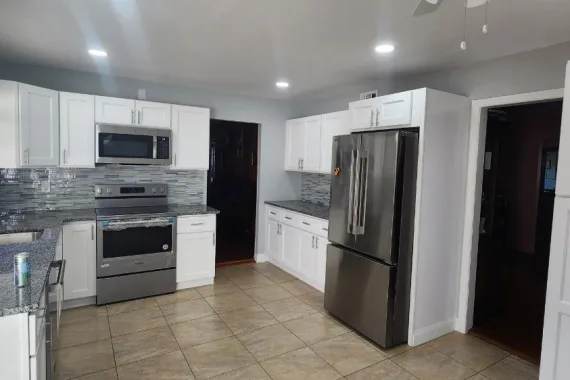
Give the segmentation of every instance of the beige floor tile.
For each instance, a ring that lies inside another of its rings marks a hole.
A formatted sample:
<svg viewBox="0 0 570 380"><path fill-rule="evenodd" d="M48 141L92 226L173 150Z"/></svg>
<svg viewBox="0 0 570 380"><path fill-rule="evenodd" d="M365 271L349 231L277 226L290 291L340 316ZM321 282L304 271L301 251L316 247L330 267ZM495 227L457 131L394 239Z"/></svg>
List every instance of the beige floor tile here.
<svg viewBox="0 0 570 380"><path fill-rule="evenodd" d="M216 376L255 363L254 359L236 337L231 337L182 350L184 355L190 366L196 378L200 380Z"/></svg>
<svg viewBox="0 0 570 380"><path fill-rule="evenodd" d="M215 277L214 284L202 286L195 289L204 297L206 297L218 294L228 293L240 289L225 276L220 275Z"/></svg>
<svg viewBox="0 0 570 380"><path fill-rule="evenodd" d="M113 337L121 335L129 334L157 327L166 325L167 323L158 306L151 308L122 313L109 316L110 330Z"/></svg>
<svg viewBox="0 0 570 380"><path fill-rule="evenodd" d="M228 293L214 295L206 298L205 299L208 303L216 312L221 313L239 309L248 307L256 305L255 301L248 296L243 292L243 291L239 290Z"/></svg>
<svg viewBox="0 0 570 380"><path fill-rule="evenodd" d="M244 368L236 370L215 377L211 380L271 380L271 379L262 367L258 364L254 364Z"/></svg>
<svg viewBox="0 0 570 380"><path fill-rule="evenodd" d="M213 315L202 318L183 322L171 325L170 327L181 348L186 348L224 338L229 336L233 336L232 332L218 316Z"/></svg>
<svg viewBox="0 0 570 380"><path fill-rule="evenodd" d="M386 360L361 370L346 377L349 380L415 380L418 379L390 360Z"/></svg>
<svg viewBox="0 0 570 380"><path fill-rule="evenodd" d="M250 275L256 273L255 269L248 265L235 265L231 266L227 266L216 268L216 276L221 275L231 279L242 276L246 275Z"/></svg>
<svg viewBox="0 0 570 380"><path fill-rule="evenodd" d="M274 268L276 269L270 269L264 272L259 272L261 273L275 283L280 283L292 281L296 279L296 277L276 267Z"/></svg>
<svg viewBox="0 0 570 380"><path fill-rule="evenodd" d="M261 304L279 300L287 298L293 297L293 295L278 285L274 284L270 285L252 288L243 291L258 303Z"/></svg>
<svg viewBox="0 0 570 380"><path fill-rule="evenodd" d="M201 294L195 289L182 289L184 290L179 290L174 293L154 297L159 305L164 305L169 304L186 301L196 299L202 298Z"/></svg>
<svg viewBox="0 0 570 380"><path fill-rule="evenodd" d="M312 293L316 291L316 289L303 282L299 280L294 280L292 281L280 283L280 285L292 294L296 296L309 293Z"/></svg>
<svg viewBox="0 0 570 380"><path fill-rule="evenodd" d="M482 376L484 375L478 374L468 379L469 380L490 380L489 378Z"/></svg>
<svg viewBox="0 0 570 380"><path fill-rule="evenodd" d="M409 346L405 344L400 345L386 349L383 348L367 339L361 335L357 333L353 332L353 334L359 338L362 341L379 351L388 358L395 356L412 349L413 347ZM340 324L347 329L350 330L350 329L339 321L333 318L332 319L336 322Z"/></svg>
<svg viewBox="0 0 570 380"><path fill-rule="evenodd" d="M95 373L72 379L74 380L116 380L118 379L116 370L117 369L114 368L110 369Z"/></svg>
<svg viewBox="0 0 570 380"><path fill-rule="evenodd" d="M483 375L491 380L537 380L539 377L539 368L514 356L510 356L495 364L482 372Z"/></svg>
<svg viewBox="0 0 570 380"><path fill-rule="evenodd" d="M107 308L104 306L96 307L98 306L88 306L84 307L69 309L62 311L61 316L60 325L64 325L69 323L86 322L95 319L103 317L107 317Z"/></svg>
<svg viewBox="0 0 570 380"><path fill-rule="evenodd" d="M154 297L145 298L131 301L124 302L108 305L107 306L108 316L121 313L128 312L150 308L158 306L156 301Z"/></svg>
<svg viewBox="0 0 570 380"><path fill-rule="evenodd" d="M230 278L233 283L242 289L248 289L256 287L263 286L271 285L274 283L263 275L255 271L250 272L252 273L242 274L244 275L235 276Z"/></svg>
<svg viewBox="0 0 570 380"><path fill-rule="evenodd" d="M304 294L298 296L296 297L314 309L320 312L325 312L324 303L324 293L323 293L319 291L315 291L317 292L312 292Z"/></svg>
<svg viewBox="0 0 570 380"><path fill-rule="evenodd" d="M205 300L201 299L186 301L177 303L160 306L161 311L169 324L179 323L185 321L196 319L215 314L213 309L208 304Z"/></svg>
<svg viewBox="0 0 570 380"><path fill-rule="evenodd" d="M148 358L174 351L179 350L177 342L168 326L164 326L132 334L112 338L115 359L117 366L123 365Z"/></svg>
<svg viewBox="0 0 570 380"><path fill-rule="evenodd" d="M283 324L305 343L311 345L349 332L349 331L331 319L321 314L315 314L301 318L292 320Z"/></svg>
<svg viewBox="0 0 570 380"><path fill-rule="evenodd" d="M240 309L224 313L220 313L219 315L225 323L232 331L236 335L280 323L260 306L254 306L246 308Z"/></svg>
<svg viewBox="0 0 570 380"><path fill-rule="evenodd" d="M273 270L279 270L279 268L271 263L269 262L255 262L257 263L249 264L248 266L262 274Z"/></svg>
<svg viewBox="0 0 570 380"><path fill-rule="evenodd" d="M262 307L267 311L274 317L281 322L283 322L313 314L317 313L317 311L313 309L295 297L286 299L274 302L263 304Z"/></svg>
<svg viewBox="0 0 570 380"><path fill-rule="evenodd" d="M424 345L408 351L391 359L412 374L422 380L463 380L472 376L476 373L467 367L455 361L428 345Z"/></svg>
<svg viewBox="0 0 570 380"><path fill-rule="evenodd" d="M333 368L308 347L306 347L268 360L260 363L273 380L333 380L343 377Z"/></svg>
<svg viewBox="0 0 570 380"><path fill-rule="evenodd" d="M143 360L123 366L118 367L117 371L119 375L119 380L193 380L194 377L181 351L174 351L169 353Z"/></svg>
<svg viewBox="0 0 570 380"><path fill-rule="evenodd" d="M59 338L60 348L64 348L110 338L111 337L110 332L108 319L105 315L104 317L94 318L90 320L64 324L60 326Z"/></svg>
<svg viewBox="0 0 570 380"><path fill-rule="evenodd" d="M259 361L274 357L303 347L306 345L281 324L278 324L239 335L238 338L255 358Z"/></svg>
<svg viewBox="0 0 570 380"><path fill-rule="evenodd" d="M471 336L455 332L444 336L429 343L434 348L462 364L478 372L505 358L509 354L498 348Z"/></svg>
<svg viewBox="0 0 570 380"><path fill-rule="evenodd" d="M113 368L115 364L113 357L113 348L110 339L79 345L59 350L58 355L58 359L57 372L60 380L64 380L85 375L94 373Z"/></svg>
<svg viewBox="0 0 570 380"><path fill-rule="evenodd" d="M361 340L353 334L345 334L313 345L311 348L338 371L345 376L386 359L384 355L372 347Z"/></svg>

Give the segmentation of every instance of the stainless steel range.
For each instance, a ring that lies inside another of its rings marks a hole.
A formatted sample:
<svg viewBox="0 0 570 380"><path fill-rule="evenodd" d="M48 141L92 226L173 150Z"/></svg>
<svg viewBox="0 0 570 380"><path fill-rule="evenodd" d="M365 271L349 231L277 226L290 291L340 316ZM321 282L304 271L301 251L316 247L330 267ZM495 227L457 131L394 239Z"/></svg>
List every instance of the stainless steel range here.
<svg viewBox="0 0 570 380"><path fill-rule="evenodd" d="M97 301L98 305L172 292L176 291L176 218L167 211L167 184L103 184L95 186L95 198L97 225Z"/></svg>

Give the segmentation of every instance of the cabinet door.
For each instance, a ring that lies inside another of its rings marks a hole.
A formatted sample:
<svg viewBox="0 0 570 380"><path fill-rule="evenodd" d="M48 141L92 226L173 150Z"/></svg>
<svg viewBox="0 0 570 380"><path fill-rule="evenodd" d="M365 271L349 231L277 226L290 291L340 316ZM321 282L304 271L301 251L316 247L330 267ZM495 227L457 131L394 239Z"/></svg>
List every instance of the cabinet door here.
<svg viewBox="0 0 570 380"><path fill-rule="evenodd" d="M45 166L58 165L59 161L59 119L58 92L24 84L19 84L20 120L20 162L22 166Z"/></svg>
<svg viewBox="0 0 570 380"><path fill-rule="evenodd" d="M292 120L288 120L286 126L286 147L285 170L299 171L300 169L301 159L303 158L305 149L305 128L304 119L296 119Z"/></svg>
<svg viewBox="0 0 570 380"><path fill-rule="evenodd" d="M131 124L135 124L135 100L130 99L114 98L111 97L95 96L95 122L100 123Z"/></svg>
<svg viewBox="0 0 570 380"><path fill-rule="evenodd" d="M273 220L269 219L267 221L267 246L266 250L268 255L273 258L278 260L281 258L282 238L279 229L279 223Z"/></svg>
<svg viewBox="0 0 570 380"><path fill-rule="evenodd" d="M316 282L322 286L322 289L324 289L326 273L326 256L328 241L327 239L320 237L316 237Z"/></svg>
<svg viewBox="0 0 570 380"><path fill-rule="evenodd" d="M142 101L137 100L135 105L136 111L136 124L143 126L165 128L171 128L171 106L170 104Z"/></svg>
<svg viewBox="0 0 570 380"><path fill-rule="evenodd" d="M46 380L47 376L47 358L46 335L48 328L44 325L43 331L39 339L36 355L29 357L30 365L30 380ZM49 328L51 329L51 325Z"/></svg>
<svg viewBox="0 0 570 380"><path fill-rule="evenodd" d="M299 258L298 271L303 274L310 279L314 279L316 276L317 256L317 252L315 246L316 236L310 233L301 230L300 235L300 251Z"/></svg>
<svg viewBox="0 0 570 380"><path fill-rule="evenodd" d="M412 92L410 91L379 97L377 105L376 126L379 127L391 127L401 125L407 125L411 123L412 101Z"/></svg>
<svg viewBox="0 0 570 380"><path fill-rule="evenodd" d="M203 232L201 233L186 233L177 235L177 256L176 279L177 283L208 278L213 278L215 274L215 232Z"/></svg>
<svg viewBox="0 0 570 380"><path fill-rule="evenodd" d="M196 169L209 170L209 153L210 113L210 109L186 106L172 105L172 112L173 158L173 167L181 169Z"/></svg>
<svg viewBox="0 0 570 380"><path fill-rule="evenodd" d="M317 172L320 168L321 150L320 152L321 144L321 115L305 118L304 145L304 154L302 158L301 169L304 171Z"/></svg>
<svg viewBox="0 0 570 380"><path fill-rule="evenodd" d="M282 246L281 256L281 260L285 265L294 270L298 270L299 268L300 240L301 231L297 229L287 225L281 224Z"/></svg>
<svg viewBox="0 0 570 380"><path fill-rule="evenodd" d="M94 222L68 224L63 226L63 259L66 260L66 267L64 281L64 299L67 300L88 297L96 295L96 241L95 237L96 231Z"/></svg>
<svg viewBox="0 0 570 380"><path fill-rule="evenodd" d="M374 127L376 107L377 98L373 98L349 103L350 121L350 130L360 130Z"/></svg>
<svg viewBox="0 0 570 380"><path fill-rule="evenodd" d="M321 138L321 146L320 151L321 157L320 161L319 172L327 174L331 174L332 164L332 152L333 138L334 136L350 134L349 111L343 111L322 115Z"/></svg>
<svg viewBox="0 0 570 380"><path fill-rule="evenodd" d="M62 92L59 94L60 116L60 166L73 167L94 167L95 159L94 153L95 137L95 131L94 126L95 118L94 114L95 110L95 96L89 95Z"/></svg>

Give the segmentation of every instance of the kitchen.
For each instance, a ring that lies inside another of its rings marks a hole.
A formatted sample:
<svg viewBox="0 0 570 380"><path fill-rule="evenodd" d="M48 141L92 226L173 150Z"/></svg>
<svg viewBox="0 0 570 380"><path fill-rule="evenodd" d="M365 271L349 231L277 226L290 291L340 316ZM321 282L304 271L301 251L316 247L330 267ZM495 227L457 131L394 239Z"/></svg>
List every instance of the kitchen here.
<svg viewBox="0 0 570 380"><path fill-rule="evenodd" d="M175 378L285 378L297 365L300 379L315 371L325 378L365 378L389 373L400 378L431 378L419 356L441 364L434 371L441 376L503 380L501 373L515 368L529 378L537 378L539 369L496 347L459 333L457 321L462 296L465 205L468 201L472 100L562 87L568 46L553 38L550 47L529 44L528 51L504 52L483 63L472 61L452 77L471 78L469 70L494 69L503 73L504 87L478 86L481 76L469 84L447 80L449 71L395 82L380 79L349 88L338 82L340 91L319 96L301 93L299 79L284 87L282 73L273 74L280 84L252 95L226 77L227 92L165 77L146 75L151 64L136 72L113 66L121 54L108 37L109 57L84 56L90 67L57 65L41 60L0 61L1 96L0 207L2 214L2 287L10 291L1 300L0 336L16 344L2 350L2 378L49 378L45 368L55 371L54 378L157 378L160 367ZM259 124L259 147L254 264L216 268L216 211L205 204L210 155L208 138L210 118ZM26 288L13 287L13 256L28 251L31 283ZM523 68L525 78L546 70L550 74L541 83L522 83L512 70L499 70L518 62L533 62ZM33 14L43 10L51 21L67 12L40 6ZM14 4L7 12L17 19L23 10ZM377 88L375 96L358 100L359 94ZM391 59L372 52L376 64ZM196 7L176 5L180 15ZM105 7L93 6L95 20ZM453 5L443 5L440 11L453 13ZM57 336L67 342L57 350ZM381 207L383 220L373 215ZM336 13L348 6L336 4ZM45 288L42 277L54 285Z"/></svg>

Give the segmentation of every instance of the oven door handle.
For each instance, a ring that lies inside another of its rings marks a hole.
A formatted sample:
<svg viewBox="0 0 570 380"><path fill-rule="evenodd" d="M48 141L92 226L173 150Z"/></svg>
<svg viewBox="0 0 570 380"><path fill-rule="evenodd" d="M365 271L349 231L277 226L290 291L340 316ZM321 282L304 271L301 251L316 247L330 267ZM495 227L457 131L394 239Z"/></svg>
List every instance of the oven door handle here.
<svg viewBox="0 0 570 380"><path fill-rule="evenodd" d="M174 224L174 218L159 218L155 219L152 219L136 221L123 221L101 222L100 224L103 231L106 227L117 226L134 226L132 227L143 225L150 223L161 223Z"/></svg>

